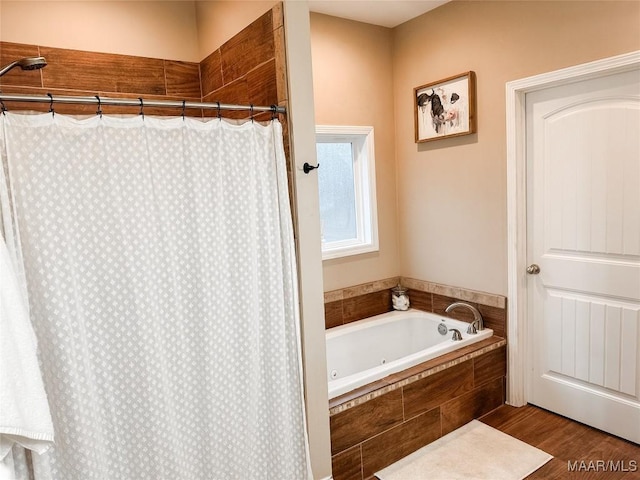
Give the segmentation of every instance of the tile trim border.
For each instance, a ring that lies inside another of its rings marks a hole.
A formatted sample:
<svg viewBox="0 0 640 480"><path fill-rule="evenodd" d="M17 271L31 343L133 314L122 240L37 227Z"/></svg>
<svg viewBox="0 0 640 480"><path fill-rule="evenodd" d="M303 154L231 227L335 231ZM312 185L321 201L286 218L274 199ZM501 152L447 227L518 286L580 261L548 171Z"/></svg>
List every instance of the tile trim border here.
<svg viewBox="0 0 640 480"><path fill-rule="evenodd" d="M395 287L401 279L401 277L393 277L384 279L358 285L341 289L330 291L324 293L324 302L327 303L352 298L358 296L385 290Z"/></svg>
<svg viewBox="0 0 640 480"><path fill-rule="evenodd" d="M497 342L444 363L421 372L379 389L338 405L329 410L330 416L340 413L349 409L367 402L392 391L457 365L464 362L480 356L502 347L507 343L504 338Z"/></svg>
<svg viewBox="0 0 640 480"><path fill-rule="evenodd" d="M502 309L506 309L506 298L505 296L456 287L405 277L398 276L371 282L336 290L330 291L324 293L324 302L329 303L383 290L390 289L400 283L404 286L414 290L431 293Z"/></svg>
<svg viewBox="0 0 640 480"><path fill-rule="evenodd" d="M418 280L406 277L401 277L401 282L403 286L416 290L440 295L502 309L506 309L506 297L500 295L483 292L457 287L450 286L426 281Z"/></svg>

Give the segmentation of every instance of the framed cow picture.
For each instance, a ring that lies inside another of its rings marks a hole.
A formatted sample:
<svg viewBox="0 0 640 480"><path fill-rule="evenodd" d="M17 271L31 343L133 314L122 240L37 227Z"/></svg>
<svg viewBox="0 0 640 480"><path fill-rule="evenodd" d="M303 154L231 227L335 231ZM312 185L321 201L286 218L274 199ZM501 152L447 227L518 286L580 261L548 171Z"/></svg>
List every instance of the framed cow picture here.
<svg viewBox="0 0 640 480"><path fill-rule="evenodd" d="M414 88L415 141L419 143L476 133L476 97L475 93L476 85L475 74L472 70L465 73Z"/></svg>

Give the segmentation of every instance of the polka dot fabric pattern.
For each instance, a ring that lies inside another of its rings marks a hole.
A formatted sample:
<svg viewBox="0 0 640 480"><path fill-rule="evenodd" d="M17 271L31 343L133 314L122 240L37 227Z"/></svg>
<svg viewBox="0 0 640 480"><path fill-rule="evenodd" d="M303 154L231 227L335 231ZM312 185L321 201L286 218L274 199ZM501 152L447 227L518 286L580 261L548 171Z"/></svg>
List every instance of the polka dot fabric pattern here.
<svg viewBox="0 0 640 480"><path fill-rule="evenodd" d="M266 125L250 122L239 125L216 119L207 122L194 119L149 117L124 118L107 116L83 119L58 115L29 115L7 113L1 121L6 148L8 194L12 218L24 265L32 320L39 343L39 354L56 434L56 445L48 454L32 456L35 480L298 480L310 478L304 418L299 341L295 259L281 126L276 120Z"/></svg>

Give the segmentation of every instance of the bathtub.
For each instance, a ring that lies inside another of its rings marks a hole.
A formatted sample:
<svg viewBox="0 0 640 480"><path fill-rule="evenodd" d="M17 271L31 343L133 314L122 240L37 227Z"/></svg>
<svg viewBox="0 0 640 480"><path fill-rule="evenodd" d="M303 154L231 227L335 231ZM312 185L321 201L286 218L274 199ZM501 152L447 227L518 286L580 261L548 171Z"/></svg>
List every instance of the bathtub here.
<svg viewBox="0 0 640 480"><path fill-rule="evenodd" d="M455 320L431 313L411 309L407 311L394 311L329 329L326 334L328 378L329 400L354 389L475 342L491 337L494 332L490 329L485 329L474 335L466 333L468 323ZM448 329L457 328L462 334L463 340L454 342L450 331L443 335L438 330L445 331L439 324L444 324Z"/></svg>

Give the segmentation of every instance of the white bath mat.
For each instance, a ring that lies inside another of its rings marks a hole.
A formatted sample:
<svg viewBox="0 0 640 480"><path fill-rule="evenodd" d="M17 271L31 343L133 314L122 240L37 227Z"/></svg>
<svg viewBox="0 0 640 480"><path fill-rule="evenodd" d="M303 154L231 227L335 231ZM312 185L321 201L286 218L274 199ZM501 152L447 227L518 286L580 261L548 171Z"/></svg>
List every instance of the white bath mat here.
<svg viewBox="0 0 640 480"><path fill-rule="evenodd" d="M469 423L422 448L375 474L379 480L451 480L459 479L470 480L518 480L525 477L549 461L553 456L474 419Z"/></svg>

